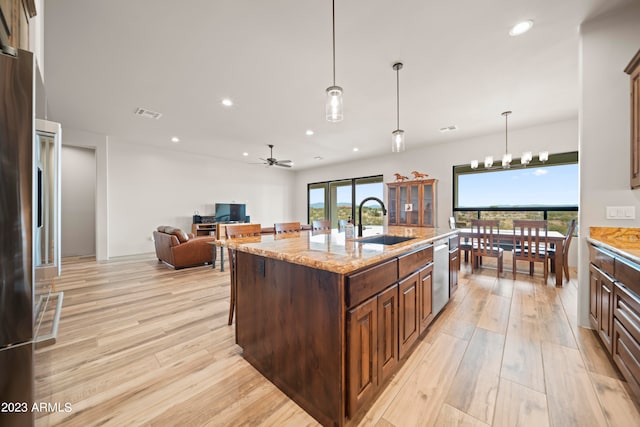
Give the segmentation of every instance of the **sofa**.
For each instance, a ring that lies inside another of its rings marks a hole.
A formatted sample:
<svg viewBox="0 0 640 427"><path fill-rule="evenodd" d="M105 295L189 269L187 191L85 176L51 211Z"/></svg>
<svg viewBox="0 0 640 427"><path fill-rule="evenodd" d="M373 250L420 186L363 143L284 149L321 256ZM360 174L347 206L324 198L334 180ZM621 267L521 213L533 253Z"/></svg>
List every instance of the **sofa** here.
<svg viewBox="0 0 640 427"><path fill-rule="evenodd" d="M208 236L196 237L191 233L186 233L180 229L168 226L160 226L153 233L157 259L176 269L206 264L212 262L213 247L210 243L215 241L215 236Z"/></svg>

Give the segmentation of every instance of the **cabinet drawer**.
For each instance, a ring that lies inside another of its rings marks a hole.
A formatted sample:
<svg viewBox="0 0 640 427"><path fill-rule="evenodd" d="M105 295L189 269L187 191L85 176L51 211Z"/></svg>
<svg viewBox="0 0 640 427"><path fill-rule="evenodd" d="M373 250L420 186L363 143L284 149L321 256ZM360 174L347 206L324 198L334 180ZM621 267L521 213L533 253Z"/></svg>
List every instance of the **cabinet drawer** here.
<svg viewBox="0 0 640 427"><path fill-rule="evenodd" d="M629 290L617 283L614 286L614 295L613 314L615 319L622 324L627 331L635 340L640 342L640 300L637 296L632 294ZM637 356L640 361L640 352Z"/></svg>
<svg viewBox="0 0 640 427"><path fill-rule="evenodd" d="M637 341L633 338L621 323L614 319L613 326L613 359L627 381L629 385L637 396L640 396L640 346Z"/></svg>
<svg viewBox="0 0 640 427"><path fill-rule="evenodd" d="M353 307L366 299L378 293L398 280L398 262L395 258L388 261L347 277L346 303L348 307Z"/></svg>
<svg viewBox="0 0 640 427"><path fill-rule="evenodd" d="M613 256L602 250L592 245L589 246L590 256L590 261L599 268L603 271L612 276L614 275L614 260Z"/></svg>
<svg viewBox="0 0 640 427"><path fill-rule="evenodd" d="M403 278L428 264L433 261L433 247L431 244L430 246L423 248L402 256L398 258L398 268L399 278Z"/></svg>
<svg viewBox="0 0 640 427"><path fill-rule="evenodd" d="M634 263L629 261L616 258L614 263L615 269L615 276L616 280L624 284L626 288L638 295L640 295L640 265Z"/></svg>

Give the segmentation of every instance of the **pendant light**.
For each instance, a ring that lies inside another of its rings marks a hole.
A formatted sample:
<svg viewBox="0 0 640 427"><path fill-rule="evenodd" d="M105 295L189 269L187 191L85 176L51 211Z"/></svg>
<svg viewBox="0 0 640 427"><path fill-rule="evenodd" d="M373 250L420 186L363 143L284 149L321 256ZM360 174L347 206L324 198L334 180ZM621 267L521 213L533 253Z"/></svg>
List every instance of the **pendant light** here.
<svg viewBox="0 0 640 427"><path fill-rule="evenodd" d="M397 125L396 129L392 133L392 152L401 152L405 151L405 141L404 130L401 130L399 124L399 70L403 68L403 64L399 62L394 64L393 63L393 68L396 72L397 78Z"/></svg>
<svg viewBox="0 0 640 427"><path fill-rule="evenodd" d="M330 122L338 122L343 120L343 89L335 84L335 0L332 0L332 30L333 50L332 48L333 56L333 85L326 89L326 119Z"/></svg>
<svg viewBox="0 0 640 427"><path fill-rule="evenodd" d="M513 111L505 111L500 114L505 117L505 153L502 158L502 167L506 169L511 167L511 163L513 159L508 149L508 117ZM522 154L520 161L521 165L525 167L533 160L532 152L528 151ZM489 155L484 158L484 168L489 169L493 167L494 160L493 156ZM545 163L548 159L549 155L547 151L541 151L538 157L540 162ZM478 160L471 160L470 165L471 169L477 169L479 165Z"/></svg>
<svg viewBox="0 0 640 427"><path fill-rule="evenodd" d="M500 114L505 117L505 154L503 155L502 162L502 167L506 169L506 168L510 168L510 164L512 160L512 155L509 153L508 148L508 116L513 112L511 111L506 111Z"/></svg>

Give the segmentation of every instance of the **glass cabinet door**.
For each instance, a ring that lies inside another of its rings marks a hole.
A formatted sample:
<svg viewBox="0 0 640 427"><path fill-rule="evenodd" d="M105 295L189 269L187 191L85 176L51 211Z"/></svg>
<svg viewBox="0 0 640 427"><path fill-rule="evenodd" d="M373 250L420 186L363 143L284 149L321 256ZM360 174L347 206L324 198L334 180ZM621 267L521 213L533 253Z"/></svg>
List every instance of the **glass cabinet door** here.
<svg viewBox="0 0 640 427"><path fill-rule="evenodd" d="M393 225L397 224L397 213L396 209L397 203L396 196L397 198L397 187L391 185L388 189L388 214L389 218L388 221L389 225Z"/></svg>
<svg viewBox="0 0 640 427"><path fill-rule="evenodd" d="M410 195L410 199L411 209L408 213L409 218L408 225L417 226L419 225L419 211L420 207L419 198L419 186L416 184L409 187Z"/></svg>
<svg viewBox="0 0 640 427"><path fill-rule="evenodd" d="M407 186L400 186L399 191L400 195L399 196L399 224L403 225L407 224L407 211L405 207L408 203L408 190Z"/></svg>
<svg viewBox="0 0 640 427"><path fill-rule="evenodd" d="M423 197L421 211L422 209L422 215L421 222L423 226L434 226L434 205L433 184L423 184L422 187Z"/></svg>

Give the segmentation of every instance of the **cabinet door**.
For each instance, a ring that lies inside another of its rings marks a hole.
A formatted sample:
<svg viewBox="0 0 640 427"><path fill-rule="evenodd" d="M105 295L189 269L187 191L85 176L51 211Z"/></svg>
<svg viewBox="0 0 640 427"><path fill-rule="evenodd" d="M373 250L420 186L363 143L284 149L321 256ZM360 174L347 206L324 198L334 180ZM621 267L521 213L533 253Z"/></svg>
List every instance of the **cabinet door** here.
<svg viewBox="0 0 640 427"><path fill-rule="evenodd" d="M396 284L378 295L377 299L378 309L377 313L378 321L378 378L380 385L394 373L398 360L398 285Z"/></svg>
<svg viewBox="0 0 640 427"><path fill-rule="evenodd" d="M428 266L419 271L419 287L418 291L419 301L419 316L420 320L419 329L419 333L422 334L427 328L433 319L432 302L433 264L429 264Z"/></svg>
<svg viewBox="0 0 640 427"><path fill-rule="evenodd" d="M409 199L411 206L411 211L408 212L408 225L413 226L418 226L420 223L420 217L421 207L420 203L419 190L419 184L411 184L409 187Z"/></svg>
<svg viewBox="0 0 640 427"><path fill-rule="evenodd" d="M368 401L374 395L378 384L377 375L378 366L377 355L377 298L373 297L349 311L347 316L348 332L347 342L348 348L348 411L351 415L355 413L361 405Z"/></svg>
<svg viewBox="0 0 640 427"><path fill-rule="evenodd" d="M420 225L423 226L433 227L435 223L434 206L434 186L433 182L423 184L421 189L422 193L422 200Z"/></svg>
<svg viewBox="0 0 640 427"><path fill-rule="evenodd" d="M599 314L600 312L598 327L598 333L610 354L612 351L612 327L613 315L612 311L613 293L612 295L613 287L613 282L608 277L601 275L599 282L600 287L599 294Z"/></svg>
<svg viewBox="0 0 640 427"><path fill-rule="evenodd" d="M599 279L600 275L593 264L590 264L589 268L590 282L589 289L590 297L590 320L591 324L594 329L598 330L599 326L598 317L599 319L598 308L599 304L598 300L598 296L600 288Z"/></svg>
<svg viewBox="0 0 640 427"><path fill-rule="evenodd" d="M397 197L398 190L397 186L388 186L388 225L398 225Z"/></svg>
<svg viewBox="0 0 640 427"><path fill-rule="evenodd" d="M454 249L456 250L450 252L449 257L449 292L451 298L457 289L458 285L458 277L460 266L459 249Z"/></svg>
<svg viewBox="0 0 640 427"><path fill-rule="evenodd" d="M418 296L419 271L399 282L399 357L403 358L417 339L419 334Z"/></svg>
<svg viewBox="0 0 640 427"><path fill-rule="evenodd" d="M640 187L640 65L631 75L631 188L635 188Z"/></svg>
<svg viewBox="0 0 640 427"><path fill-rule="evenodd" d="M399 195L398 196L399 200L398 205L398 215L399 219L398 223L401 225L408 225L408 211L406 210L406 206L409 202L409 187L405 185L398 186Z"/></svg>

